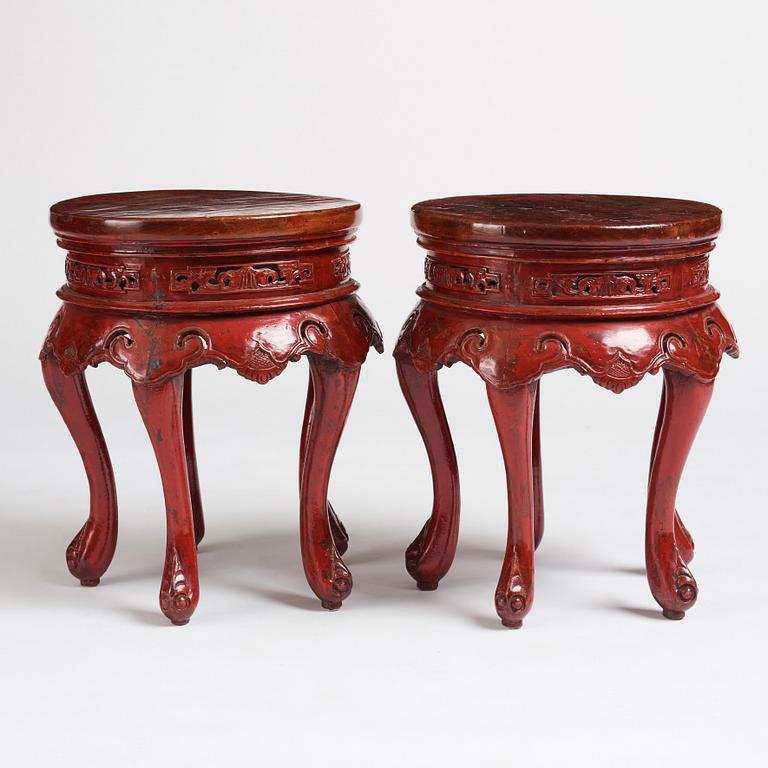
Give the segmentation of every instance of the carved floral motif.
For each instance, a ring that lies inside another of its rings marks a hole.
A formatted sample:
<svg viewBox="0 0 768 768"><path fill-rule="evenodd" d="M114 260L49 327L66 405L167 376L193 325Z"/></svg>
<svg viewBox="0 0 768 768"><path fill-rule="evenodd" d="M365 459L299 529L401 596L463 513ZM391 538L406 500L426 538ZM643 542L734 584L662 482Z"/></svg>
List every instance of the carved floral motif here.
<svg viewBox="0 0 768 768"><path fill-rule="evenodd" d="M205 294L229 292L251 292L297 286L312 283L314 275L312 265L293 260L268 264L254 264L236 267L230 266L190 267L184 269L171 271L170 290L176 292Z"/></svg>
<svg viewBox="0 0 768 768"><path fill-rule="evenodd" d="M95 266L83 263L67 258L65 264L66 281L73 287L80 287L107 292L122 292L139 290L140 284L140 277L139 270L121 265L110 267Z"/></svg>
<svg viewBox="0 0 768 768"><path fill-rule="evenodd" d="M537 276L531 277L531 295L540 298L580 299L587 298L608 298L654 296L670 290L671 280L671 273L652 270L647 272L627 273L616 273L592 275L565 273Z"/></svg>
<svg viewBox="0 0 768 768"><path fill-rule="evenodd" d="M689 282L692 287L702 288L708 285L709 279L709 259L705 259L690 267L690 278Z"/></svg>
<svg viewBox="0 0 768 768"><path fill-rule="evenodd" d="M348 253L345 253L333 258L331 262L334 276L340 279L346 279L351 273L350 259Z"/></svg>
<svg viewBox="0 0 768 768"><path fill-rule="evenodd" d="M461 291L479 294L485 294L491 292L499 292L501 288L502 278L500 273L492 271L485 267L479 266L475 267L448 265L427 257L424 266L426 280L436 286L444 289Z"/></svg>
<svg viewBox="0 0 768 768"><path fill-rule="evenodd" d="M618 326L597 321L550 323L492 319L462 315L423 302L404 324L394 355L410 357L418 369L424 371L463 362L473 368L485 381L499 388L508 388L533 381L546 372L568 367L590 377L598 384L618 393L636 384L648 373L654 374L663 367L670 367L705 381L715 379L723 353L738 356L736 340L726 319L716 305L697 311L668 318L629 321L625 320ZM623 334L615 335L619 326Z"/></svg>
<svg viewBox="0 0 768 768"><path fill-rule="evenodd" d="M560 347L550 359L554 360L560 357L583 375L588 375L598 384L618 394L636 384L648 373L654 374L666 363L674 361L681 366L687 366L687 352L688 344L683 337L671 330L660 334L657 343L657 350L651 358L639 360L634 359L622 349L606 350L599 361L594 361L573 350L571 342L566 335L554 332L542 335L534 344L534 352L552 354L551 341Z"/></svg>
<svg viewBox="0 0 768 768"><path fill-rule="evenodd" d="M134 381L163 381L202 361L213 363L219 368L230 367L249 380L264 384L277 376L287 367L288 363L298 361L302 354L310 350L321 351L324 341L329 335L329 329L322 323L306 319L297 327L297 340L283 352L271 349L256 339L252 339L246 351L237 359L215 348L207 331L198 327L185 328L178 332L174 342L160 359L152 360L151 348L154 342L149 334L139 336L123 328L116 329L107 338L104 344L104 352L109 362L123 369Z"/></svg>
<svg viewBox="0 0 768 768"><path fill-rule="evenodd" d="M212 362L221 363L219 367L229 366L234 368L241 376L264 385L281 373L289 363L298 361L302 354L310 350L320 352L326 339L330 337L330 332L325 324L311 320L306 320L299 325L297 333L298 339L284 354L271 350L257 341L242 361L238 361L218 352L210 351L209 356Z"/></svg>
<svg viewBox="0 0 768 768"><path fill-rule="evenodd" d="M122 369L136 383L159 384L191 367L207 363L235 369L240 375L259 383L266 383L279 374L292 362L309 353L330 357L344 365L353 366L363 363L371 344L381 351L381 337L378 328L357 296L314 308L274 314L237 315L203 318L153 318L104 313L98 315L66 303L54 319L41 351L41 359L53 354L65 376L81 371L87 366L108 362Z"/></svg>

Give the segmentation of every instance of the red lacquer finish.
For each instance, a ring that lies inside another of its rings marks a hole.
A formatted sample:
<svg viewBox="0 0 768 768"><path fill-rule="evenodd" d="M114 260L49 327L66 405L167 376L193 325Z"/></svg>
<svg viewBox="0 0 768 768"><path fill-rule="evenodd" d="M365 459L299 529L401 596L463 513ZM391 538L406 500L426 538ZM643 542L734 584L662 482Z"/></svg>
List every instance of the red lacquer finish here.
<svg viewBox="0 0 768 768"><path fill-rule="evenodd" d="M174 624L182 625L188 622L198 603L199 587L194 520L187 466L183 422L184 373L155 386L133 383L134 395L157 459L165 498L167 530L166 556L160 591L160 605L163 612Z"/></svg>
<svg viewBox="0 0 768 768"><path fill-rule="evenodd" d="M106 361L124 370L133 383L136 400L158 460L165 498L167 518L167 552L160 593L161 609L174 624L187 624L199 600L196 546L204 536L204 522L194 445L191 368L207 363L232 368L250 380L265 384L306 354L312 371L300 448L302 551L308 581L326 608L338 608L351 589L351 577L340 558L347 546L346 532L327 501L328 476L360 371L371 345L382 351L380 331L356 293L358 285L350 276L349 248L360 220L360 205L350 200L278 193L180 190L100 195L64 201L51 207L51 223L66 254L66 285L58 292L64 303L52 323L41 352L45 382L82 455L91 490L91 513L66 553L70 571L86 585L96 585L113 557L117 532L116 496L109 457L85 382L84 369Z"/></svg>
<svg viewBox="0 0 768 768"><path fill-rule="evenodd" d="M398 375L403 392L423 438L429 458L433 479L433 507L431 516L406 552L406 568L417 582L418 588L427 591L436 589L439 581L448 571L454 559L458 540L460 501L458 468L453 444L439 391L436 371L419 372L408 357L404 355L397 358Z"/></svg>
<svg viewBox="0 0 768 768"><path fill-rule="evenodd" d="M336 542L341 537L342 550L346 548L346 536L340 537L343 527L337 522L332 526L327 496L330 469L355 391L360 368L345 368L332 361L309 356L313 391L313 406L306 428L306 440L300 485L301 493L301 547L305 573L310 586L321 601L323 607L332 610L341 607L341 601L348 596L352 588L352 577L341 558L341 552Z"/></svg>
<svg viewBox="0 0 768 768"><path fill-rule="evenodd" d="M720 209L702 203L668 199L588 195L497 195L427 201L413 206L413 221L420 245L426 249L425 282L417 292L422 299L404 325L395 352L402 389L430 454L435 490L434 512L406 554L406 566L421 587L435 588L450 566L456 548L459 500L455 456L437 385L437 369L460 361L472 367L486 382L507 471L509 506L509 538L496 598L497 611L507 627L519 627L531 607L533 595L533 552L544 532L539 413L539 380L544 373L569 367L617 393L638 383L647 374L664 370L665 383L652 451L648 499L646 557L650 590L668 618L681 618L697 597L697 587L686 565L693 558L693 541L675 510L675 495L685 459L707 405L723 353L739 354L733 331L716 302L719 295L709 282L709 255L720 226Z"/></svg>
<svg viewBox="0 0 768 768"><path fill-rule="evenodd" d="M310 422L314 417L314 390L311 373L308 380L308 388L300 442L299 479L300 485L303 476L305 461L308 434ZM328 515L335 545L339 555L343 555L348 547L348 533L329 502L328 507Z"/></svg>
<svg viewBox="0 0 768 768"><path fill-rule="evenodd" d="M189 368L184 374L183 389L183 432L188 481L190 490L196 545L200 544L204 536L205 528L194 441L193 411L192 398L192 372Z"/></svg>
<svg viewBox="0 0 768 768"><path fill-rule="evenodd" d="M495 594L496 610L505 626L516 629L521 627L523 618L527 615L533 602L534 548L534 495L532 447L536 389L535 382L506 389L500 389L487 384L487 393L502 450L507 480L508 510L508 538L502 570Z"/></svg>
<svg viewBox="0 0 768 768"><path fill-rule="evenodd" d="M61 414L80 452L87 475L90 492L90 511L89 518L70 544L66 551L66 562L71 573L85 586L96 586L111 562L116 548L118 523L116 491L112 467L104 438L94 410L85 378L81 370L65 376L55 359L47 355L42 362L44 379L49 392Z"/></svg>

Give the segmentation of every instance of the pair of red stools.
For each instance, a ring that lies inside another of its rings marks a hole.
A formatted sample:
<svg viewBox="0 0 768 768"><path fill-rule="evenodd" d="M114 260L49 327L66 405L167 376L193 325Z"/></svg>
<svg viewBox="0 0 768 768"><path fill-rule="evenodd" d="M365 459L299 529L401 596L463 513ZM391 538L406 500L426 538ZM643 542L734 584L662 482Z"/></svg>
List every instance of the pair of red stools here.
<svg viewBox="0 0 768 768"><path fill-rule="evenodd" d="M653 444L647 501L646 564L651 591L668 619L680 619L698 596L689 567L694 545L674 506L685 459L705 413L723 352L737 356L737 343L708 280L708 259L720 226L721 210L703 203L669 199L591 195L493 195L429 200L412 207L413 224L426 257L419 304L405 322L394 352L400 385L426 446L433 475L434 502L431 516L406 552L406 567L422 590L433 590L449 570L457 545L460 497L456 458L438 389L437 370L461 360L484 378L503 453L508 489L508 541L494 603L504 626L518 628L533 605L533 553L543 534L543 515L539 423L539 379L544 373L570 366L617 393L663 368L664 385ZM193 439L191 369L206 363L230 367L247 378L265 384L305 354L311 372L300 449L300 533L303 564L309 584L326 609L337 609L352 590L352 576L342 560L348 534L326 499L331 466L369 346L382 351L382 338L350 275L349 248L361 219L360 204L344 199L279 193L183 190L98 195L62 201L51 208L51 224L66 255L66 285L58 291L63 303L50 328L40 355L47 387L81 453L91 490L90 516L65 552L69 571L86 586L96 586L111 562L117 539L117 499L110 459L84 377L85 367L107 361L127 372L158 461L167 512L167 548L160 593L161 610L175 624L187 624L200 598L196 547L205 533Z"/></svg>

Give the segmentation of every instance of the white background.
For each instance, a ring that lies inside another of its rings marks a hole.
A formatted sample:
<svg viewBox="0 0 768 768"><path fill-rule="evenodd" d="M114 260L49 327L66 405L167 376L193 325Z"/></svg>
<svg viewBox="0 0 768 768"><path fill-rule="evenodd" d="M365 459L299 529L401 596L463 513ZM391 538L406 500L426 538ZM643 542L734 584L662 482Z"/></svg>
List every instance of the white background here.
<svg viewBox="0 0 768 768"><path fill-rule="evenodd" d="M10 766L286 765L531 766L764 765L766 663L764 588L766 434L764 304L768 60L763 3L729 2L225 2L44 2L3 0L0 22L2 274L2 481L0 495L0 764ZM692 568L701 589L698 603L682 623L663 620L643 574L644 488L661 380L651 377L618 398L569 370L548 376L542 385L546 534L537 556L536 603L521 632L503 630L494 612L493 596L506 537L504 470L481 380L460 365L440 377L461 468L463 525L456 565L436 593L420 593L404 570L403 552L431 509L431 484L425 452L397 386L391 350L422 278L422 258L409 225L410 204L433 196L517 191L629 193L701 199L724 209L724 225L710 274L743 347L740 361L725 360L709 412L691 455L677 502L698 546ZM164 550L164 511L156 464L124 374L104 366L88 375L115 466L121 511L118 553L99 589L82 589L65 569L64 549L87 515L87 485L77 452L43 386L36 355L56 306L64 259L47 224L47 208L58 199L97 192L182 187L274 190L345 196L361 201L366 215L351 257L362 295L383 329L387 351L367 360L333 473L331 498L350 532L354 591L338 613L323 612L303 579L298 547L296 465L307 369L302 361L265 388L208 366L195 372L196 430L208 534L201 548L201 603L190 625L174 629L161 615L156 601Z"/></svg>

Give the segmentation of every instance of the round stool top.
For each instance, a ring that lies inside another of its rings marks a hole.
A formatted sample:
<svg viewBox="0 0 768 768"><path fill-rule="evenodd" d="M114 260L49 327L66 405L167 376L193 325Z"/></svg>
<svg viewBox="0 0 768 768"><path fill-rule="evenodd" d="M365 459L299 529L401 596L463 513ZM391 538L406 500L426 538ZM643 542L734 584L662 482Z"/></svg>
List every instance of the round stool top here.
<svg viewBox="0 0 768 768"><path fill-rule="evenodd" d="M719 294L709 283L709 255L720 227L721 211L712 205L692 201L631 196L546 194L514 194L444 198L414 204L411 217L421 246L426 250L424 285L416 292L428 301L462 309L528 317L602 318L670 314L689 311L715 302Z"/></svg>
<svg viewBox="0 0 768 768"><path fill-rule="evenodd" d="M412 209L413 227L419 234L448 240L513 244L594 245L658 244L712 239L720 229L721 211L717 207L696 201L633 196L552 194L502 194L442 198L417 203Z"/></svg>
<svg viewBox="0 0 768 768"><path fill-rule="evenodd" d="M353 293L358 286L350 274L349 248L362 215L358 202L332 197L266 192L195 190L162 190L94 195L61 201L51 207L51 223L58 237L58 244L68 252L65 263L66 284L58 295L69 302L103 310L188 314L278 310L328 302Z"/></svg>
<svg viewBox="0 0 768 768"><path fill-rule="evenodd" d="M64 238L143 243L163 242L228 241L257 240L330 234L357 228L361 218L360 203L339 198L287 193L216 190L157 190L93 195L65 200L54 204L50 211L51 224L57 235Z"/></svg>

